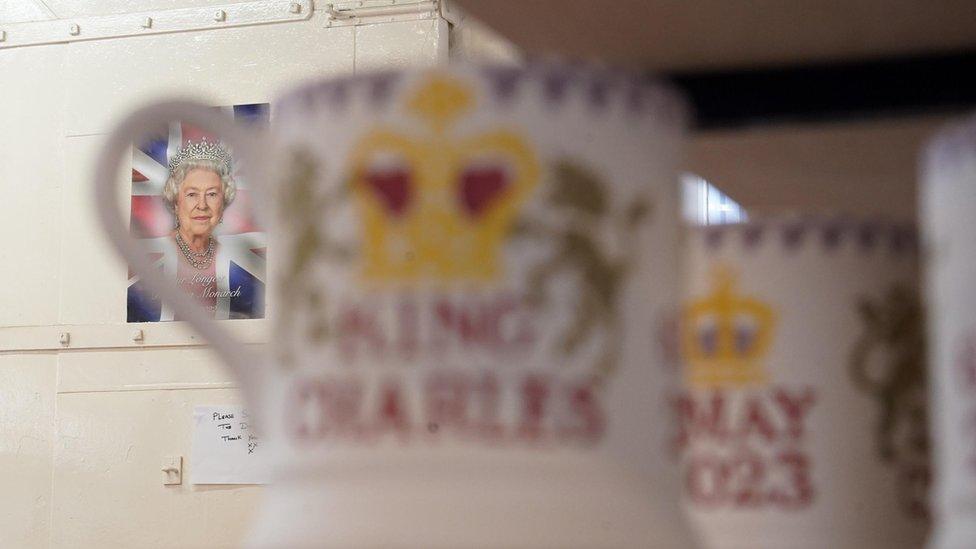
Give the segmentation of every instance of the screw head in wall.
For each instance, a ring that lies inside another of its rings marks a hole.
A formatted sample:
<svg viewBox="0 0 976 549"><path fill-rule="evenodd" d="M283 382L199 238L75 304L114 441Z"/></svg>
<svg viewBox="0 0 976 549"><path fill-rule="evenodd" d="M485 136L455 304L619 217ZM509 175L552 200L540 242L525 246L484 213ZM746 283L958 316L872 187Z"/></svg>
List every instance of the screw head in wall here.
<svg viewBox="0 0 976 549"><path fill-rule="evenodd" d="M70 35L75 36L80 34L80 26L77 24L71 24L69 28L69 33Z"/></svg>
<svg viewBox="0 0 976 549"><path fill-rule="evenodd" d="M214 14L214 21L220 22L226 20L226 12L223 10L217 10Z"/></svg>
<svg viewBox="0 0 976 549"><path fill-rule="evenodd" d="M300 3L296 2L292 2L289 7L289 12L293 14L297 14L301 13L301 9L302 7Z"/></svg>

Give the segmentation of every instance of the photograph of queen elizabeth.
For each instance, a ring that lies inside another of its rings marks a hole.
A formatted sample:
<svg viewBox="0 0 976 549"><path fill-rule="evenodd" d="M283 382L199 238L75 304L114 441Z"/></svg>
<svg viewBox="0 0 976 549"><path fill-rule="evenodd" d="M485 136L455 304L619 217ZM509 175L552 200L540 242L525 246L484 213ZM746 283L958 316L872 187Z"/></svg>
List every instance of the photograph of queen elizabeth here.
<svg viewBox="0 0 976 549"><path fill-rule="evenodd" d="M248 193L235 173L235 163L230 149L214 137L205 135L179 123L173 123L166 135L135 149L133 155L132 230L146 246L146 252L160 269L216 319L237 319L264 317L265 234L256 227L249 209ZM130 274L127 301L127 322L147 322L179 320L156 296L147 291L135 275Z"/></svg>

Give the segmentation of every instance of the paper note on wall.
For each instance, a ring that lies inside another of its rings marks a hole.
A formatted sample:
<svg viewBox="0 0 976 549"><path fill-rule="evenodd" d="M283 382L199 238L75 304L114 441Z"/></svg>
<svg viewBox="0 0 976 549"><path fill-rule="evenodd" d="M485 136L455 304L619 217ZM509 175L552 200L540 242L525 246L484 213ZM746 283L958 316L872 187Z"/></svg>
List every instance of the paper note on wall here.
<svg viewBox="0 0 976 549"><path fill-rule="evenodd" d="M191 483L196 484L266 484L268 480L268 468L266 462L266 452L262 451L261 441L250 429L247 412L242 406L195 406L194 411L194 425L191 456Z"/></svg>

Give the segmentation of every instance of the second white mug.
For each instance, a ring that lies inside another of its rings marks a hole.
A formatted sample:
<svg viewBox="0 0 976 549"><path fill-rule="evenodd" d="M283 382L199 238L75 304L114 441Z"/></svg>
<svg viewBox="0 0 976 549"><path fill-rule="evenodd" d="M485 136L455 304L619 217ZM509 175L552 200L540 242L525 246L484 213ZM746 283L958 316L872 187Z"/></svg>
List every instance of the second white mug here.
<svg viewBox="0 0 976 549"><path fill-rule="evenodd" d="M911 548L920 546L927 532L926 506L928 478L925 369L921 307L918 300L915 234L912 226L828 217L779 217L693 230L688 239L686 284L681 327L686 389L676 403L680 417L677 444L683 455L683 480L688 509L708 548Z"/></svg>

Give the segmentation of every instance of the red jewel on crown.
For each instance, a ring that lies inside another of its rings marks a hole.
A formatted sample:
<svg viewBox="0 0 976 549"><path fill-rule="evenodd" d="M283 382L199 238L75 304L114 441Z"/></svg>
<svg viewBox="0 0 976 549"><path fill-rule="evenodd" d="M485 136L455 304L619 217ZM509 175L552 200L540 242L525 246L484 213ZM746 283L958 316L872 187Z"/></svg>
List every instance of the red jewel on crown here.
<svg viewBox="0 0 976 549"><path fill-rule="evenodd" d="M388 212L395 217L401 217L406 210L413 197L414 187L410 171L402 168L394 168L396 169L378 170L369 173L366 177L367 183Z"/></svg>
<svg viewBox="0 0 976 549"><path fill-rule="evenodd" d="M503 168L495 166L479 166L467 168L461 172L457 185L457 201L462 211L472 218L477 218L483 215L496 200L500 198L510 186L510 178ZM408 168L386 168L372 170L366 175L365 179L374 194L391 216L398 218L404 214L415 198L416 187L411 172Z"/></svg>
<svg viewBox="0 0 976 549"><path fill-rule="evenodd" d="M477 217L484 213L490 204L496 200L509 187L509 179L507 173L499 167L473 167L467 169L462 173L459 188L459 195L460 203L465 211L472 217Z"/></svg>

